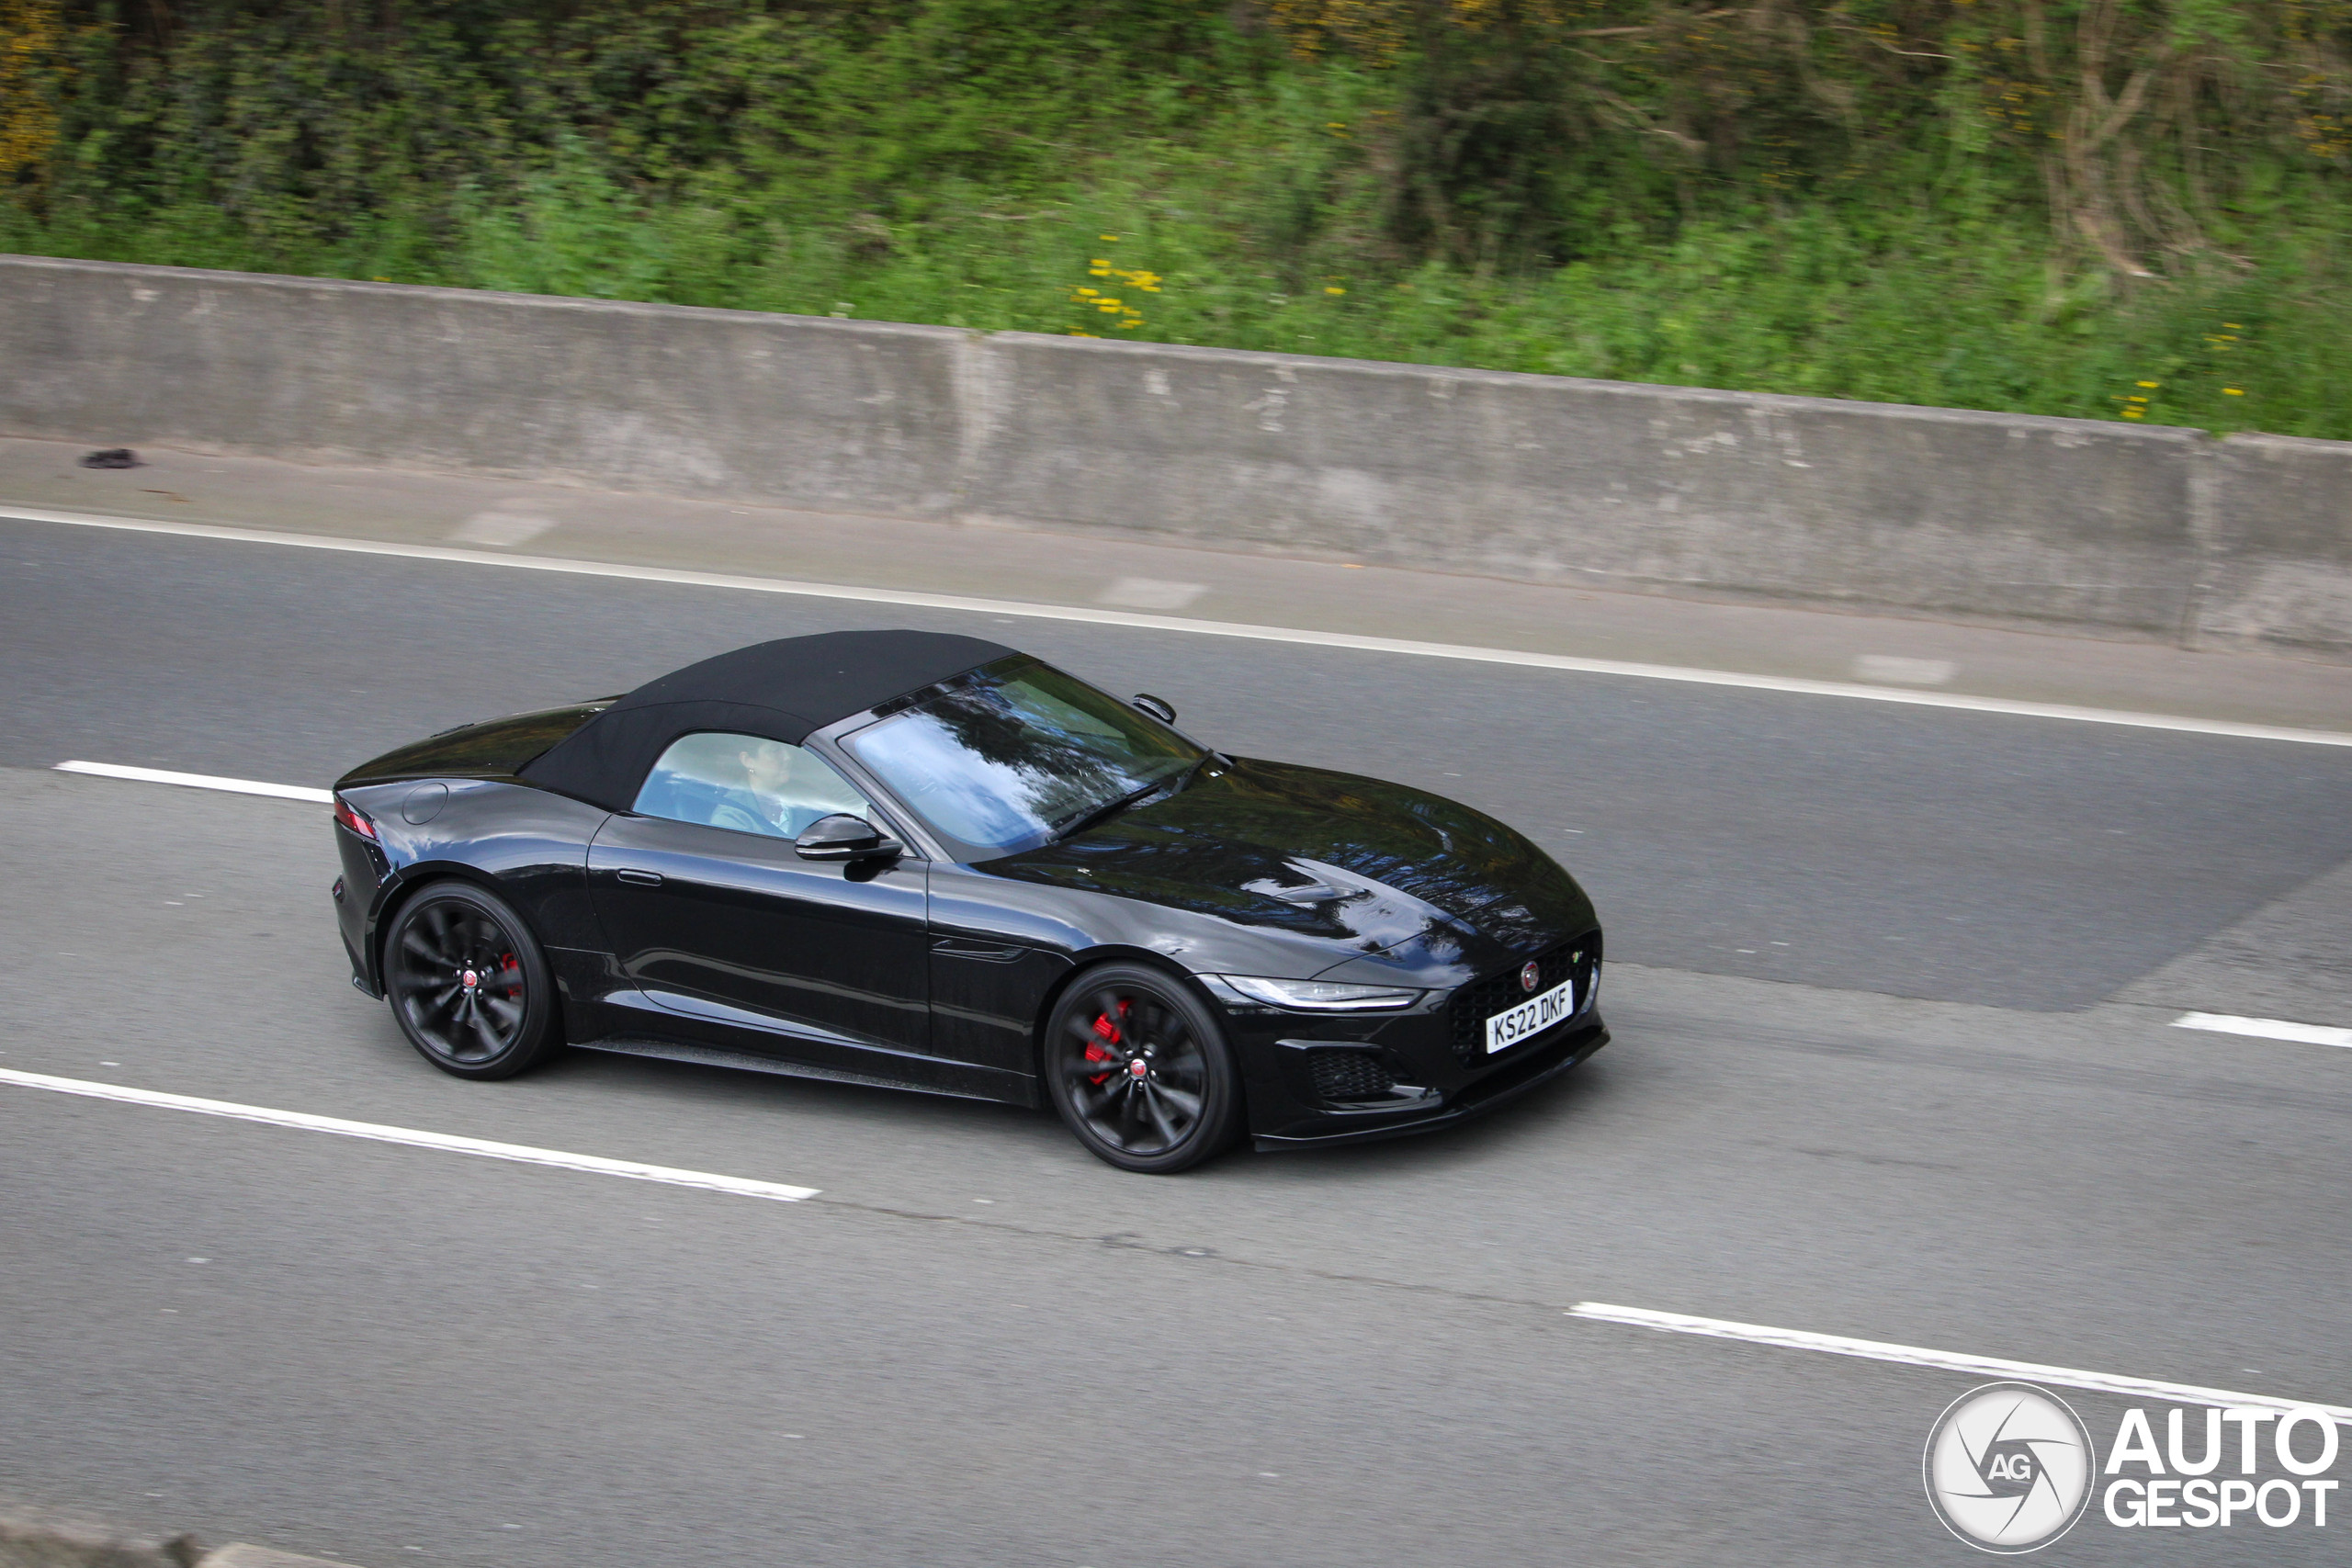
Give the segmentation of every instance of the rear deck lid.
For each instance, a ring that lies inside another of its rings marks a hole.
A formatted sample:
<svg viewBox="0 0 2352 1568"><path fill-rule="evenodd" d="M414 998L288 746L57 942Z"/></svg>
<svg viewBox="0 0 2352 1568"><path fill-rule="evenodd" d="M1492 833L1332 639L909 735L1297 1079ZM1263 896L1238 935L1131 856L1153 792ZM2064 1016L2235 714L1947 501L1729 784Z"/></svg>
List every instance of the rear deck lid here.
<svg viewBox="0 0 2352 1568"><path fill-rule="evenodd" d="M603 698L585 703L521 714L459 727L397 749L356 768L338 781L337 789L426 777L508 777L573 732L616 698Z"/></svg>

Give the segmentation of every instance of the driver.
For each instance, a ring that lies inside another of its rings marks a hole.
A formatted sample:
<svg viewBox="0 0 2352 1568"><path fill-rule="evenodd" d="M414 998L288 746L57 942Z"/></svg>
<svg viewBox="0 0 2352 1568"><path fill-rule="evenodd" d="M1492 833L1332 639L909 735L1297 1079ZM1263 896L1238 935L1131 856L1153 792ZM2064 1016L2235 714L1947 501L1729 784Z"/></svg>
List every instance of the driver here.
<svg viewBox="0 0 2352 1568"><path fill-rule="evenodd" d="M845 810L857 814L864 804L844 805L841 798L845 793L840 780L824 762L798 748L775 741L757 741L739 750L737 760L743 771L743 794L760 819L761 830L788 839L797 837L820 818Z"/></svg>

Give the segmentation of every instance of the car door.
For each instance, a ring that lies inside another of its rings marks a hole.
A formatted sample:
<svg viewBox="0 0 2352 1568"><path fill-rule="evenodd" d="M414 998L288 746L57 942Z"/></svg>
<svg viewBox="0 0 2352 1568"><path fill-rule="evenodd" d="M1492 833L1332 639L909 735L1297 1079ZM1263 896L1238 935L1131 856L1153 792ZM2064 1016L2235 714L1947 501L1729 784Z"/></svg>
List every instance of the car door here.
<svg viewBox="0 0 2352 1568"><path fill-rule="evenodd" d="M632 810L608 818L589 848L590 895L620 967L656 1007L710 1023L739 1026L738 1041L749 1049L820 1065L888 1072L888 1057L923 1057L931 1052L926 919L928 864L910 856L888 863L807 862L796 854L792 838L817 818L842 810L866 817L874 808L812 751L762 738L707 732L681 739L655 764Z"/></svg>

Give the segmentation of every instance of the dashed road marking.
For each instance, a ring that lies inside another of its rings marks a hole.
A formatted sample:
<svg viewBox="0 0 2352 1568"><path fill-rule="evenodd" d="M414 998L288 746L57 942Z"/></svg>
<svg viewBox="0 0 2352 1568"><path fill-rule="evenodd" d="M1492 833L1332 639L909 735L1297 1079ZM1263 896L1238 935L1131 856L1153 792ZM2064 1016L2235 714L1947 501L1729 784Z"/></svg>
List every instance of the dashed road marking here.
<svg viewBox="0 0 2352 1568"><path fill-rule="evenodd" d="M155 769L77 760L55 763L55 771L103 777L198 788L332 805L332 792L320 788L190 773Z"/></svg>
<svg viewBox="0 0 2352 1568"><path fill-rule="evenodd" d="M454 542L505 547L518 547L551 530L556 525L554 519L529 510L502 510L494 508L473 514L448 536ZM525 501L520 506L526 507L533 503Z"/></svg>
<svg viewBox="0 0 2352 1568"><path fill-rule="evenodd" d="M1853 673L1860 680L1903 685L1933 686L1949 684L1957 673L1958 666L1954 660L1878 654L1860 654L1853 661Z"/></svg>
<svg viewBox="0 0 2352 1568"><path fill-rule="evenodd" d="M2352 1424L2352 1407L2323 1405L2316 1403L2047 1365L1586 1301L1568 1310L1567 1315L1670 1332L1739 1340L1770 1347L1809 1350L1901 1364L2193 1404L2276 1411L2312 1409L2340 1424Z"/></svg>
<svg viewBox="0 0 2352 1568"><path fill-rule="evenodd" d="M2287 1412L2306 1409L2340 1424L2352 1425L2352 1407L1951 1351L1587 1301L1567 1310L1566 1315L1582 1319L1980 1375L2201 1405ZM325 1116L0 1067L0 1084L416 1147L784 1201L800 1201L820 1195L819 1189Z"/></svg>
<svg viewBox="0 0 2352 1568"><path fill-rule="evenodd" d="M2330 1027L2285 1021L2195 1012L2187 1013L2172 1021L2174 1027L2316 1044L2352 1048L2352 1028Z"/></svg>
<svg viewBox="0 0 2352 1568"><path fill-rule="evenodd" d="M1207 592L1207 586L1200 583L1122 576L1114 581L1098 596L1101 603L1130 608L1157 611L1173 611L1184 609Z"/></svg>
<svg viewBox="0 0 2352 1568"><path fill-rule="evenodd" d="M733 1195L788 1201L814 1198L818 1189L312 1114L9 1069L0 1068L0 1084L447 1152L704 1190Z"/></svg>

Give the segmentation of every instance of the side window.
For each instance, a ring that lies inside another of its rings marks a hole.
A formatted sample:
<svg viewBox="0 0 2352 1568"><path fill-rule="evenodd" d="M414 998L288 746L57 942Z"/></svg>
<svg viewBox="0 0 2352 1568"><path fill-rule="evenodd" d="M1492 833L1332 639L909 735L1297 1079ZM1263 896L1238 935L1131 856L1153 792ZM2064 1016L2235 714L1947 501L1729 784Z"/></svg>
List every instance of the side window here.
<svg viewBox="0 0 2352 1568"><path fill-rule="evenodd" d="M841 812L872 818L870 804L820 757L801 748L768 739L733 733L702 732L679 739L656 761L632 807L639 814L792 840L820 818Z"/></svg>

